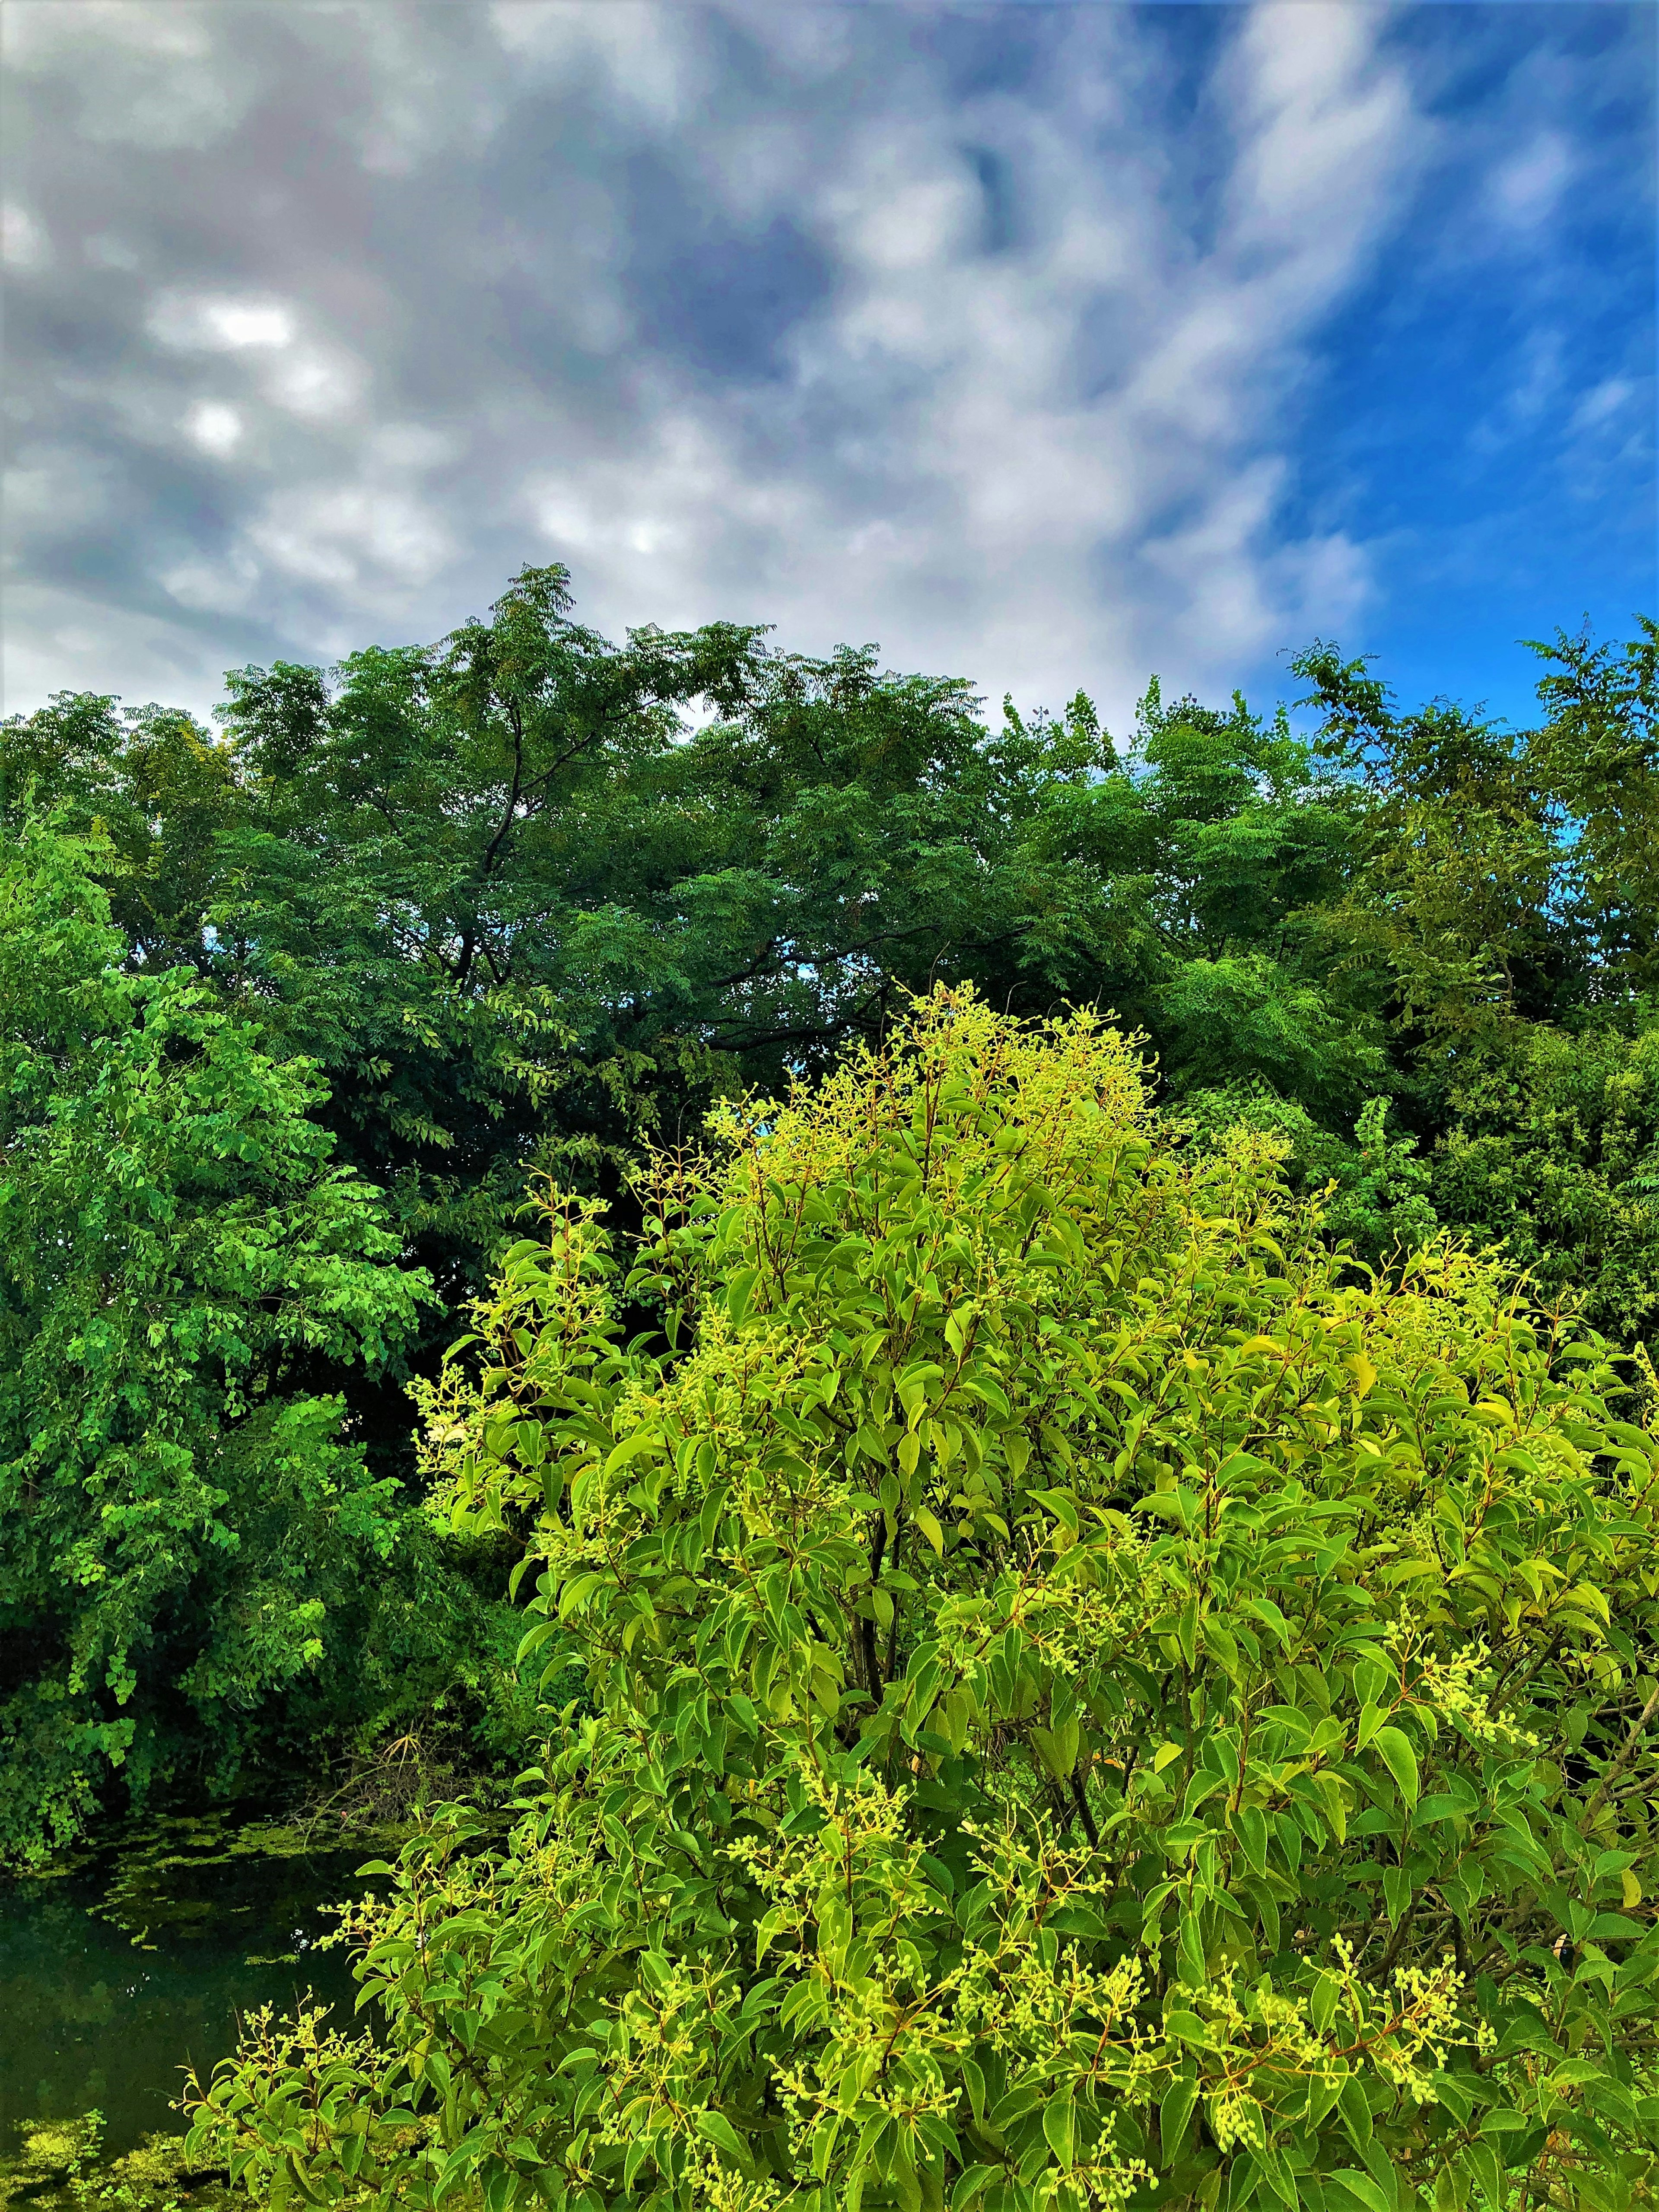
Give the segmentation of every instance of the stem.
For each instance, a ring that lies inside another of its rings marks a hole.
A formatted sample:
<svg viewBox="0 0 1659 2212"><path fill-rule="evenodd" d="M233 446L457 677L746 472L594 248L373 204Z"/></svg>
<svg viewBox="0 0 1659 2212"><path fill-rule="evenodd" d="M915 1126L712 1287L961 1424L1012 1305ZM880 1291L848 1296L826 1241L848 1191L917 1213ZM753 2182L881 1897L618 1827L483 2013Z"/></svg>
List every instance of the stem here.
<svg viewBox="0 0 1659 2212"><path fill-rule="evenodd" d="M1588 1829L1606 1798L1610 1784L1635 1753L1641 1738L1659 1705L1659 1684L1656 1684L1631 1729L1623 1747L1606 1773L1587 1807L1579 1824L1582 1829Z"/></svg>

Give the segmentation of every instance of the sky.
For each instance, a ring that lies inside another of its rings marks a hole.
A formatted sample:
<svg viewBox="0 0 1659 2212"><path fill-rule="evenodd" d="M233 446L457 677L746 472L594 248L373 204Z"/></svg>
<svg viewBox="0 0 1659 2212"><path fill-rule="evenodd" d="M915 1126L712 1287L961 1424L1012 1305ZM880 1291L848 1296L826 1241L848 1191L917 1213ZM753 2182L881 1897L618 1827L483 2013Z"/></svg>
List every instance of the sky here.
<svg viewBox="0 0 1659 2212"><path fill-rule="evenodd" d="M432 640L484 610L524 563L566 562L580 618L617 637L630 625L768 621L781 649L876 642L887 666L969 678L988 702L1057 708L1083 686L1121 732L1150 672L1171 693L1295 699L1287 658L1317 637L1368 655L1407 703L1442 692L1525 720L1534 667L1518 640L1580 624L1622 638L1656 605L1656 120L1659 8L1608 0L943 5L446 0L445 5L4 0L0 193L4 212L4 710L78 688L211 710L224 668Z"/></svg>

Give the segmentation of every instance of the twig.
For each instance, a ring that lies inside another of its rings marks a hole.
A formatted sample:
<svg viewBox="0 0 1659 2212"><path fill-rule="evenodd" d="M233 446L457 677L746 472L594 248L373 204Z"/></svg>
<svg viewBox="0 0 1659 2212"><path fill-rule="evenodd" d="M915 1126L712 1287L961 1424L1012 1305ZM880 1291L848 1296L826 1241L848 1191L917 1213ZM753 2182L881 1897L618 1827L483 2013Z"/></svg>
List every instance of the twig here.
<svg viewBox="0 0 1659 2212"><path fill-rule="evenodd" d="M1642 1736L1659 1705L1659 1684L1656 1684L1632 1728L1620 1752L1603 1776L1580 1821L1580 1827L1587 1830L1606 1798L1610 1784L1634 1754Z"/></svg>

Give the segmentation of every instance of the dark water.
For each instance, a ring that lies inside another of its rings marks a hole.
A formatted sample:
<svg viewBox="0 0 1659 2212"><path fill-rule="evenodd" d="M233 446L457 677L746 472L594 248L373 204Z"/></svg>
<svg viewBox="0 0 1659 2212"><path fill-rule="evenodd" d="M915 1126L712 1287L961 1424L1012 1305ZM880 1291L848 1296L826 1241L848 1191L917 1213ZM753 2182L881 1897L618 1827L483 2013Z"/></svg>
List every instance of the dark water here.
<svg viewBox="0 0 1659 2212"><path fill-rule="evenodd" d="M0 1883L0 2143L18 2121L70 2119L95 2107L105 2115L106 2154L119 2154L154 2131L182 2131L183 2120L169 2109L191 2065L206 2073L235 2045L237 2015L267 2002L286 2010L310 1990L349 2021L356 1988L343 1948L317 1948L336 1923L319 1908L372 1886L353 1875L372 1848L307 1853L278 1831L275 1838L212 1820L159 1824L129 1833L116 1851L66 1874Z"/></svg>

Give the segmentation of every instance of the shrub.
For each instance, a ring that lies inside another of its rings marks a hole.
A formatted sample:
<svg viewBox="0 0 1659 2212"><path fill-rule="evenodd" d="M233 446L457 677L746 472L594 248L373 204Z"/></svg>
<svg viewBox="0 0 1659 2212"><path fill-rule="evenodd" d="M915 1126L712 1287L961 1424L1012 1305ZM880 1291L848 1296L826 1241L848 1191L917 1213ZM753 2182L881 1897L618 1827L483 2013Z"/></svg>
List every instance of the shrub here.
<svg viewBox="0 0 1659 2212"><path fill-rule="evenodd" d="M1609 1409L1617 1373L1595 1340L1569 1341L1481 1262L1434 1245L1384 1286L1324 1249L1249 1133L1203 1154L1162 1137L1132 1051L1087 1015L1025 1030L943 993L811 1097L727 1110L710 1160L655 1162L642 1239L625 1277L589 1206L552 1194L547 1240L519 1246L428 1412L459 1522L521 1533L535 1651L587 1684L531 1773L507 1848L453 1810L405 1850L390 1894L350 1916L381 2038L346 2039L313 2013L259 2033L197 2094L193 2150L223 2156L269 2203L844 2208L1365 2207L1647 2202L1658 2130L1651 1910L1655 1437ZM623 1340L641 1300L657 1302L661 1332Z"/></svg>

